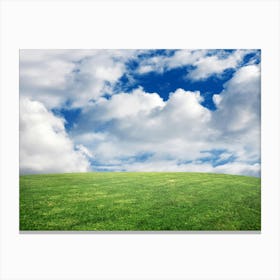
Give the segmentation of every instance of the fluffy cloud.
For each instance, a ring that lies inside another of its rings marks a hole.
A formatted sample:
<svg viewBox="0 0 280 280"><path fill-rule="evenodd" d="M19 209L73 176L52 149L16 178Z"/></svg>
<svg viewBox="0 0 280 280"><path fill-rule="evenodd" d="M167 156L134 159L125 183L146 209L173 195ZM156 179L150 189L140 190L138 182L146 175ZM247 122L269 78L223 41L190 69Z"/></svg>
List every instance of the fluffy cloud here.
<svg viewBox="0 0 280 280"><path fill-rule="evenodd" d="M105 128L106 133L103 138L98 138L92 139L92 145L95 147L93 152L101 158L105 158L117 156L132 156L138 153L143 153L148 152L165 155L171 154L180 157L186 154L193 154L189 151L191 143L195 146L201 146L200 142L193 143L193 139L197 140L197 136L205 138L204 133L210 134L207 124L210 119L210 112L200 104L201 98L199 92L187 92L181 89L171 94L169 100L164 103L157 93L149 94L139 89L129 93L124 93L113 96L110 100L103 99L86 108L78 122L76 132L80 141L84 131L87 136L89 132L97 131L101 128ZM180 152L178 145L183 146ZM88 145L90 144L87 140L84 144ZM203 133L202 126L206 128Z"/></svg>
<svg viewBox="0 0 280 280"><path fill-rule="evenodd" d="M167 70L188 65L191 65L201 59L207 54L207 50L177 50L173 53L175 54L167 55L161 55L153 56L145 60L141 61L141 62L137 70L139 74L144 74L152 71L161 72L161 73Z"/></svg>
<svg viewBox="0 0 280 280"><path fill-rule="evenodd" d="M64 126L64 121L57 117L47 110L43 104L37 101L32 101L27 98L21 98L20 103L20 173L46 173L69 172L81 172L88 171L90 166L86 156L85 150L86 148L82 146L75 148L73 143L65 131Z"/></svg>
<svg viewBox="0 0 280 280"><path fill-rule="evenodd" d="M220 99L217 110L213 115L213 121L210 125L219 131L220 142L230 146L230 145L234 146L238 156L244 160L259 160L260 156L260 93L260 65L249 65L241 68L236 72L232 79L228 81L225 85L224 91L220 95Z"/></svg>
<svg viewBox="0 0 280 280"><path fill-rule="evenodd" d="M217 111L211 111L201 105L202 99L199 92L192 92L178 89L164 102L157 93L146 93L140 88L130 93L123 93L113 96L109 99L101 99L97 102L93 103L84 110L78 122L77 128L73 132L75 141L80 142L92 150L94 159L101 169L107 170L156 171L168 170L179 171L203 171L241 174L258 175L260 170L259 160L260 156L260 131L259 122L260 78L259 65L251 65L240 68L229 82L225 84L223 92L219 96L220 100ZM212 151L222 150L216 157L214 165L209 161L212 155Z"/></svg>
<svg viewBox="0 0 280 280"><path fill-rule="evenodd" d="M237 50L229 54L222 51L217 52L213 51L212 53L206 50L176 50L173 55L167 56L161 55L152 57L148 59L143 61L140 65L138 69L138 73L143 74L147 73L152 71L161 72L175 68L185 66L192 66L192 69L189 69L186 77L191 80L204 80L213 75L218 75L222 74L225 70L230 69L234 69L239 66L243 59L245 55L255 52L251 50Z"/></svg>
<svg viewBox="0 0 280 280"><path fill-rule="evenodd" d="M142 51L132 50L52 50L43 51L41 50L20 50L20 89L21 95L40 101L48 108L64 106L66 102L70 106L78 107L86 105L89 101L94 100L105 94L112 94L112 87L117 80L122 76L125 70L125 63L130 59L136 56Z"/></svg>
<svg viewBox="0 0 280 280"><path fill-rule="evenodd" d="M220 52L219 55L214 55L216 54L209 56L201 57L194 62L195 69L189 72L187 76L189 79L194 80L203 80L211 76L212 75L217 75L222 74L225 70L229 69L233 69L237 67L243 59L246 54L250 53L250 51L246 50L236 50L231 54L227 56L221 56Z"/></svg>
<svg viewBox="0 0 280 280"><path fill-rule="evenodd" d="M229 82L225 84L225 90L220 95L221 100L220 100L217 111L215 121L222 130L226 133L238 131L247 131L253 128L259 131L260 115L260 70L259 65L249 65L251 66L246 66L237 71L233 78Z"/></svg>
<svg viewBox="0 0 280 280"><path fill-rule="evenodd" d="M139 113L143 114L148 113L155 108L164 106L164 103L160 96L156 93L146 93L140 88L130 93L120 93L112 96L109 100L105 98L101 98L95 102L85 108L84 112L88 113L88 117L94 120L99 121L104 121L112 119L118 119L135 116L139 114Z"/></svg>
<svg viewBox="0 0 280 280"><path fill-rule="evenodd" d="M20 129L20 164L22 173L40 173L96 170L131 171L188 171L242 174L258 176L260 172L260 67L253 59L248 65L241 66L241 62L247 54L254 51L238 50L228 53L222 51L190 50L177 50L164 55L146 56L139 58L142 51L132 50L106 50L86 51L21 51L20 90L21 94ZM234 68L235 72L232 78L223 84L223 91L212 97L217 109L213 112L202 105L203 99L199 91L190 91L178 88L164 101L157 92L145 92L141 86L129 92L124 91L116 93L113 88L123 74L128 72L127 62L136 59L139 65L136 70L140 75L152 71L163 72L167 70L187 65L193 66L186 75L193 80L203 80L212 75L220 75L227 69ZM81 111L70 131L66 132L63 119L54 115L50 108L63 107L79 107Z"/></svg>

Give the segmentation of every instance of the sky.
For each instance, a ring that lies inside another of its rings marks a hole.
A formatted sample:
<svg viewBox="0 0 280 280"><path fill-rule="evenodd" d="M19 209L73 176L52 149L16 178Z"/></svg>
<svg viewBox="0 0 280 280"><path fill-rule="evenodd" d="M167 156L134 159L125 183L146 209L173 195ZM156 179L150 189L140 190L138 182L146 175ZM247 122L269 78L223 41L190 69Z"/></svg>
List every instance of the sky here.
<svg viewBox="0 0 280 280"><path fill-rule="evenodd" d="M20 50L20 174L29 174L102 171L160 171L205 172L260 176L260 148L261 54L260 50L250 49L206 49L131 50Z"/></svg>

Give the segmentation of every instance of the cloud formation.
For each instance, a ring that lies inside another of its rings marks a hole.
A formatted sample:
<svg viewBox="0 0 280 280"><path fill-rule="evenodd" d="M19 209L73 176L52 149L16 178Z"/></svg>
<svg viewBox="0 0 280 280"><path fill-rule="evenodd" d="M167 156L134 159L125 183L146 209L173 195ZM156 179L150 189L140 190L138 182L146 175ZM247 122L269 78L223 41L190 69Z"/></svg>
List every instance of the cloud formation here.
<svg viewBox="0 0 280 280"><path fill-rule="evenodd" d="M20 94L29 98L43 102L47 108L51 108L63 106L79 107L84 106L89 102L105 94L111 94L112 85L125 73L125 63L141 51L128 50L124 52L116 50L109 50L105 51L99 50L21 50L20 55Z"/></svg>
<svg viewBox="0 0 280 280"><path fill-rule="evenodd" d="M146 50L116 50L76 51L26 51L21 54L21 131L20 164L22 173L37 173L83 171L91 170L104 171L180 171L213 172L259 176L260 172L260 62L256 59L259 51L247 50L224 51L220 50L171 50L159 53ZM154 92L147 92L133 75L148 75L153 72L163 75L172 69L181 68L185 67L184 79L206 82L216 108L211 109L205 105L205 95L199 87L196 91L180 87L169 93L168 99L162 99L160 88ZM68 132L65 128L66 115L55 115L52 110L58 108L72 110L79 107L80 113L75 119L70 117L71 128ZM116 86L125 74L136 86L128 91L125 87L116 91ZM214 76L221 80L222 92L212 92L207 78ZM232 75L223 80L222 75L228 69L232 69Z"/></svg>
<svg viewBox="0 0 280 280"><path fill-rule="evenodd" d="M20 103L20 173L47 173L70 172L84 172L90 170L90 165L87 158L86 148L81 145L75 148L74 144L65 131L63 119L57 117L47 110L43 104L37 101L32 101L27 98L21 98Z"/></svg>
<svg viewBox="0 0 280 280"><path fill-rule="evenodd" d="M229 53L224 51L220 51L194 50L176 50L173 54L169 56L163 55L154 56L146 60L143 60L140 64L138 71L141 75L152 71L159 72L163 72L167 70L185 66L191 66L191 68L186 76L189 80L204 80L208 78L213 75L221 75L225 70L229 69L233 69L237 67L242 61L244 57L252 52L252 50L236 50Z"/></svg>
<svg viewBox="0 0 280 280"><path fill-rule="evenodd" d="M260 128L259 123L260 91L259 82L260 75L259 66L245 66L236 72L232 79L225 85L225 89L221 94L221 100L216 111L211 111L201 105L202 98L199 92L190 92L179 89L170 94L170 98L164 103L157 93L146 93L139 89L129 93L123 93L114 96L110 99L103 99L88 106L79 119L77 127L77 141L93 149L94 159L106 169L132 170L175 170L179 171L196 170L204 170L208 171L257 175L260 170L259 160L260 154ZM212 166L206 158L211 156L211 150L224 150L228 152L219 154L216 162L224 162L234 154L235 163L230 162L223 166ZM140 162L133 159L149 153L149 158ZM103 127L103 133L99 130Z"/></svg>

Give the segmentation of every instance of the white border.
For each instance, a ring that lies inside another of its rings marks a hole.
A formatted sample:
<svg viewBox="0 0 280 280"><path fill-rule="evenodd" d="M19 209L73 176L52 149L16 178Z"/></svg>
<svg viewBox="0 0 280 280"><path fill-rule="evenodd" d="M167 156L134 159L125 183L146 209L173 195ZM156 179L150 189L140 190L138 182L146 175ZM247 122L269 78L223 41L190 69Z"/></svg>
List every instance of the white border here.
<svg viewBox="0 0 280 280"><path fill-rule="evenodd" d="M1 256L0 279L175 279L280 279L279 266L280 262L279 245L280 234L279 197L279 127L279 49L279 2L270 0L250 1L138 1L64 1L1 1L1 158L1 242L0 246ZM257 234L89 234L19 234L18 227L18 51L21 48L193 48L262 48L262 234Z"/></svg>

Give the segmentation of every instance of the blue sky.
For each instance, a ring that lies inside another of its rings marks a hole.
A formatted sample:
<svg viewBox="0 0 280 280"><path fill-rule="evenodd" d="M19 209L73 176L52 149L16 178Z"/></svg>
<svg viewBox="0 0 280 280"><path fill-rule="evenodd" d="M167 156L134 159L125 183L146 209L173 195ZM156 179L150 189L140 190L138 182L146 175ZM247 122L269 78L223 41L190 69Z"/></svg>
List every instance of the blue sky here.
<svg viewBox="0 0 280 280"><path fill-rule="evenodd" d="M76 172L93 171L191 171L212 172L260 176L260 50L219 50L20 50L20 173Z"/></svg>

